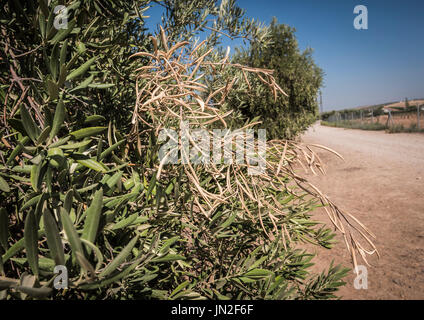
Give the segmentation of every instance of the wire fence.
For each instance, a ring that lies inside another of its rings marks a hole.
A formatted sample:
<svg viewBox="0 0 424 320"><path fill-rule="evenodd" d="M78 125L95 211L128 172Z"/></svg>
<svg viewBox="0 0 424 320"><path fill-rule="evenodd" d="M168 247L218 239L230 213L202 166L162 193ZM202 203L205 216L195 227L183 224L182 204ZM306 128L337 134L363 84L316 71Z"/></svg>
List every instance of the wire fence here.
<svg viewBox="0 0 424 320"><path fill-rule="evenodd" d="M344 124L353 124L357 125L378 124L385 128L396 127L400 127L420 130L424 129L424 104L416 106L416 110L407 110L409 111L399 110L381 109L377 110L369 109L364 109L352 111L345 111L335 112L329 115L323 116L322 120L332 124L339 124L341 127Z"/></svg>

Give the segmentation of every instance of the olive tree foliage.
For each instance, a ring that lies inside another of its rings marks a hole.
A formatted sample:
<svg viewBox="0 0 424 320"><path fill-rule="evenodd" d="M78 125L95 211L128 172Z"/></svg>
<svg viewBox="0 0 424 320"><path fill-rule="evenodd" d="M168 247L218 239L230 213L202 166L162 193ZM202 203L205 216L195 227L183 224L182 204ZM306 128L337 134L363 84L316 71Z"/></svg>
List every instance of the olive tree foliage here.
<svg viewBox="0 0 424 320"><path fill-rule="evenodd" d="M168 38L174 41L184 41L189 40L196 36L201 32L205 35L209 46L214 46L218 45L223 37L227 37L231 39L242 38L248 41L254 41L264 46L268 44L270 35L268 27L262 23L248 18L244 16L245 11L237 5L236 0L199 0L195 1L185 0L165 0L161 1L155 1L164 8L164 13L162 17L162 25L167 34Z"/></svg>
<svg viewBox="0 0 424 320"><path fill-rule="evenodd" d="M161 167L158 158L159 143L157 131L169 122L169 110L183 118L190 115L173 105L165 112L151 101L142 100L162 90L169 94L182 79L177 76L176 69L197 77L186 76L181 88L195 91L178 96L191 111L201 115L199 123L206 126L209 117L221 119L231 105L226 102L232 81L239 83L234 89L241 100L250 84L244 81L244 73L253 69L237 66L228 69L226 52L213 50L223 33L249 38L253 42L267 41L268 28L245 19L233 1L157 1L87 0L29 1L6 1L0 15L1 48L0 73L0 98L2 102L0 136L0 298L5 299L101 299L105 298L126 299L281 299L332 298L346 273L345 268L330 266L320 274L310 273L312 255L298 247L305 241L327 248L332 247L334 234L328 227L311 219L311 211L324 200L317 195L292 186L293 182L303 182L285 167L297 159L296 145L288 144L283 163L281 145L273 149L272 170L278 169L278 187L260 185L261 204L246 188L245 167L226 174L227 187L241 189L245 199L226 200L220 196L230 191L221 189L222 173L211 175L199 165L190 172L186 167ZM165 5L164 32L153 38L143 27L151 5ZM68 290L54 289L54 267L58 265L66 266L68 273ZM56 5L67 7L67 28L55 29ZM209 40L200 47L192 37L203 30L210 30ZM251 82L261 73L267 83L274 81L269 71L254 70L248 76ZM210 99L207 105L196 105L209 94L218 90L224 99ZM230 127L239 120L235 110L226 124ZM163 72L145 72L159 66ZM274 203L264 211L265 203ZM208 215L201 213L207 205ZM177 97L162 95L161 99Z"/></svg>
<svg viewBox="0 0 424 320"><path fill-rule="evenodd" d="M269 44L266 46L254 41L246 49L242 48L234 57L234 61L254 67L273 69L276 80L287 95L282 95L274 102L274 96L262 85L256 82L252 84L255 89L252 94L242 98L235 96L231 103L232 107L240 111L245 117L250 119L259 116L270 137L275 138L293 138L307 128L315 121L318 114L318 105L317 98L319 90L323 83L323 71L315 63L312 57L312 50L308 48L301 53L295 34L295 29L285 24L280 24L274 17L269 28Z"/></svg>

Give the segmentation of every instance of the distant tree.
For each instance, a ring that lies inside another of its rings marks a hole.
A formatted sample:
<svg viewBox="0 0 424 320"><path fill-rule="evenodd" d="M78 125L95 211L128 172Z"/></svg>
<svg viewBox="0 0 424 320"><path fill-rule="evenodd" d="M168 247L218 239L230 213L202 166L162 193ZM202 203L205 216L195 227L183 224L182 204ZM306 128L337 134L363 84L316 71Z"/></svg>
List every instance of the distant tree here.
<svg viewBox="0 0 424 320"><path fill-rule="evenodd" d="M279 24L275 17L270 24L271 44L265 47L257 43L252 43L248 49L239 51L235 56L236 62L259 68L264 68L276 70L273 75L282 89L286 92L288 96L280 96L275 102L273 94L268 91L258 82L253 94L241 101L233 101L233 107L239 109L246 118L253 118L259 116L267 130L267 135L271 138L292 138L305 129L315 120L319 113L318 98L319 90L323 83L323 71L315 63L312 57L312 49L308 48L301 53L295 34L295 29L285 24Z"/></svg>

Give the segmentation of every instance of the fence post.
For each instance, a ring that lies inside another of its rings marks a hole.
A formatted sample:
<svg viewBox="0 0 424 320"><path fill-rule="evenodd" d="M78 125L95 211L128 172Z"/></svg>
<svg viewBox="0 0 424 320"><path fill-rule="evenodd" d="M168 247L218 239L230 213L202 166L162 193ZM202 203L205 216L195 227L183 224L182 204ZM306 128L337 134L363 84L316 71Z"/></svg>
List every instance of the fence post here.
<svg viewBox="0 0 424 320"><path fill-rule="evenodd" d="M391 112L392 111L388 110L388 116L386 124L386 127L390 127L390 125L393 125L393 121Z"/></svg>
<svg viewBox="0 0 424 320"><path fill-rule="evenodd" d="M421 106L419 105L417 105L417 129L420 130L420 110Z"/></svg>

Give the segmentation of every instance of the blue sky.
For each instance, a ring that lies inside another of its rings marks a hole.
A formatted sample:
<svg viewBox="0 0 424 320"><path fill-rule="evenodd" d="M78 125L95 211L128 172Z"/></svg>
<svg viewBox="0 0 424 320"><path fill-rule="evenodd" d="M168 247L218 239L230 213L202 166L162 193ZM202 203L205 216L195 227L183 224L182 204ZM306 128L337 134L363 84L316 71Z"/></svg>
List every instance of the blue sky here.
<svg viewBox="0 0 424 320"><path fill-rule="evenodd" d="M324 111L368 105L400 100L406 98L424 98L424 0L372 0L368 1L348 0L238 0L238 5L246 10L246 16L269 23L274 15L279 22L295 27L300 48L313 47L315 61L325 72L325 82L323 90L323 99ZM356 30L353 25L354 16L353 10L356 5L365 5L368 10L368 30ZM153 9L147 11L146 15L152 15L152 22L158 18L153 17L158 11ZM241 43L237 41L233 45Z"/></svg>

